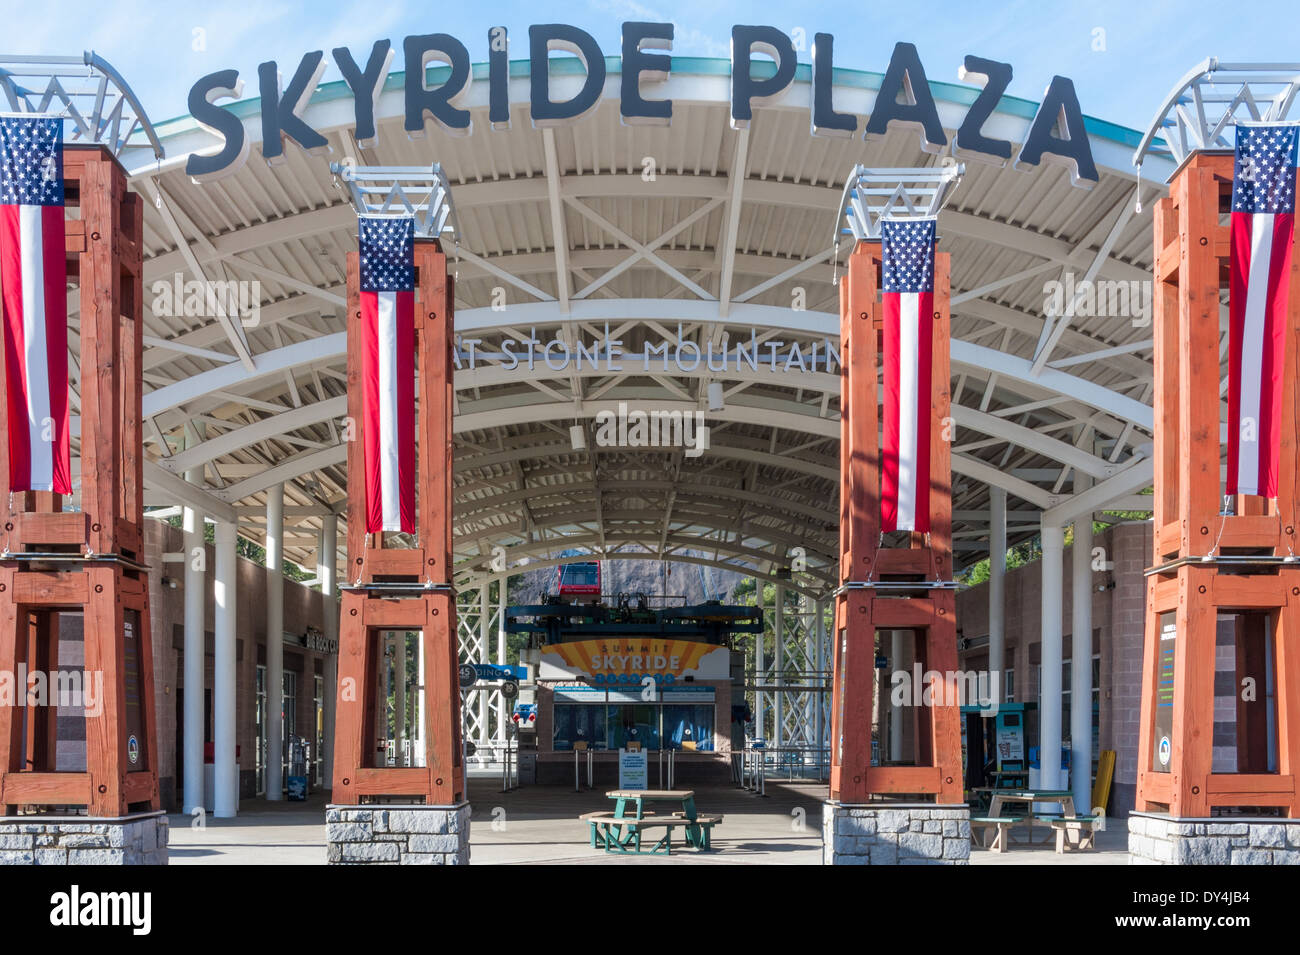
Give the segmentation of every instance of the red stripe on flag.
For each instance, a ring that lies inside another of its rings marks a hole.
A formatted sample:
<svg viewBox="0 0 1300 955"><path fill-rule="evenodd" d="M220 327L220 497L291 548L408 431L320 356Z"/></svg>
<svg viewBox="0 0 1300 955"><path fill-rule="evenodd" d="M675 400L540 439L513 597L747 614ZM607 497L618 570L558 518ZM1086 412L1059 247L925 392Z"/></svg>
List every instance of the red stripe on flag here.
<svg viewBox="0 0 1300 955"><path fill-rule="evenodd" d="M415 533L415 497L414 292L393 292L396 304L396 435L398 466L398 501L401 531ZM362 319L362 374L364 461L367 513L367 533L383 532L384 527L384 501L382 491L381 460L384 452L380 410L379 293L362 291L360 295Z"/></svg>
<svg viewBox="0 0 1300 955"><path fill-rule="evenodd" d="M1274 220L1266 305L1268 331L1266 335L1261 377L1262 389L1269 399L1261 402L1260 490L1265 497L1274 498L1278 496L1281 421L1288 318L1288 307L1294 225L1294 214L1276 214Z"/></svg>
<svg viewBox="0 0 1300 955"><path fill-rule="evenodd" d="M62 495L72 494L70 462L67 333L66 255L63 206L40 207L41 245L37 256L28 255L28 263L38 262L44 312L32 325L42 329L43 342L28 342L24 324L34 317L25 315L21 210L20 205L0 205L0 284L3 288L4 334L10 489L16 491L49 490ZM45 382L46 395L32 396L33 376L25 361L29 345L44 357L45 367L36 380ZM34 422L37 431L49 444L34 450L29 412L34 396L38 407L48 407L49 421ZM33 455L49 454L51 466L47 482L43 465L41 481L35 481Z"/></svg>
<svg viewBox="0 0 1300 955"><path fill-rule="evenodd" d="M53 493L69 496L72 492L70 460L67 293L65 219L63 206L43 206L41 212L42 218L44 291L50 415L53 425L52 467Z"/></svg>
<svg viewBox="0 0 1300 955"><path fill-rule="evenodd" d="M27 378L23 358L25 351L23 316L19 206L3 204L0 208L0 289L3 293L5 370L6 374L6 397L10 488L18 491L30 489L31 459L27 421Z"/></svg>
<svg viewBox="0 0 1300 955"><path fill-rule="evenodd" d="M898 510L900 422L899 417L900 395L900 351L899 330L900 296L896 293L886 293L882 295L883 317L883 437L881 461L881 531L893 531L897 529Z"/></svg>
<svg viewBox="0 0 1300 955"><path fill-rule="evenodd" d="M366 498L366 533L381 532L383 527L380 464L379 360L378 355L378 293L362 291L360 296L362 332L361 349L361 368L363 408L362 425Z"/></svg>
<svg viewBox="0 0 1300 955"><path fill-rule="evenodd" d="M397 424L399 467L399 505L402 530L408 533L415 533L415 442L414 291L396 292L397 336Z"/></svg>
<svg viewBox="0 0 1300 955"><path fill-rule="evenodd" d="M917 406L917 426L915 516L915 531L925 533L930 532L930 518L932 403L933 306L934 302L933 292L924 292L919 294L919 304L917 318L917 345L918 369L916 380L918 384Z"/></svg>
<svg viewBox="0 0 1300 955"><path fill-rule="evenodd" d="M1252 214L1232 213L1230 227L1231 262L1229 284L1229 354L1227 494L1250 493L1250 488L1240 487L1243 381L1259 380L1258 420L1248 423L1258 434L1258 476L1256 492L1265 497L1277 497L1278 490L1280 438L1290 272L1294 229L1294 214L1275 214L1269 249L1270 257L1266 288L1253 290L1266 297L1263 314L1264 328L1259 354L1245 354L1246 315L1252 262Z"/></svg>
<svg viewBox="0 0 1300 955"><path fill-rule="evenodd" d="M909 320L902 306L902 293L885 293L882 298L884 320L883 339L884 390L883 437L881 461L881 527L884 532L900 530L900 496L910 496L914 503L911 528L903 528L922 533L930 531L930 444L932 428L931 394L933 341L931 318L933 311L933 293L915 293L918 305L914 328L916 345L913 374L904 376L903 333L902 322ZM901 409L906 406L914 406L916 443L910 475L899 466L903 455ZM916 394L905 396L902 392L905 376L916 383Z"/></svg>

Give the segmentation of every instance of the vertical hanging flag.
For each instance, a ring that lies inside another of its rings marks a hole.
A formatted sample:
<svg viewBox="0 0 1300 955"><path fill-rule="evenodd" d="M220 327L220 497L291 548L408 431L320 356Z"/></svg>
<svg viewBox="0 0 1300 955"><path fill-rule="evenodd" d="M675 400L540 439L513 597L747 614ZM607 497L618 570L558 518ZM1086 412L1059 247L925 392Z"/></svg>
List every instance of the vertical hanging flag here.
<svg viewBox="0 0 1300 955"><path fill-rule="evenodd" d="M884 434L881 477L881 530L929 532L932 335L936 219L882 220L882 294L884 314Z"/></svg>
<svg viewBox="0 0 1300 955"><path fill-rule="evenodd" d="M55 117L27 115L0 116L0 292L2 296L10 487L13 491L50 491L68 496L72 491L70 478L66 263L61 119Z"/></svg>
<svg viewBox="0 0 1300 955"><path fill-rule="evenodd" d="M1237 129L1230 234L1228 475L1226 493L1277 497L1291 261L1294 230L1297 153L1297 135L1300 129L1296 124L1238 124Z"/></svg>
<svg viewBox="0 0 1300 955"><path fill-rule="evenodd" d="M365 466L368 533L383 531L415 532L414 277L414 220L409 217L360 216L360 287Z"/></svg>

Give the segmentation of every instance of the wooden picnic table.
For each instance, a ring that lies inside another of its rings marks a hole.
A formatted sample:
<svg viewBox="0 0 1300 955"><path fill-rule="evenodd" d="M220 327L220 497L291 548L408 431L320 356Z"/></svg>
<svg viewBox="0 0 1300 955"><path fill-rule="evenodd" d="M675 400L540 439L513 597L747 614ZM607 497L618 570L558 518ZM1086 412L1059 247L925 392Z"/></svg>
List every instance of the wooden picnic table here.
<svg viewBox="0 0 1300 955"><path fill-rule="evenodd" d="M606 793L607 797L616 801L615 815L619 817L628 817L627 809L631 807L635 810L631 817L639 820L643 818L646 803L675 803L681 805L685 818L694 822L697 817L693 790L613 790Z"/></svg>
<svg viewBox="0 0 1300 955"><path fill-rule="evenodd" d="M1020 804L1026 806L1025 820L1028 826L1027 842L1033 843L1033 826L1034 814L1031 807L1036 802L1060 804L1063 817L1074 817L1075 813L1072 790L1007 790L995 789L992 793L989 810L989 817L999 817L1003 815L1004 804Z"/></svg>
<svg viewBox="0 0 1300 955"><path fill-rule="evenodd" d="M636 826L618 827L617 842L622 845L645 825L663 825L667 827L684 824L687 845L700 849L710 848L708 828L720 821L720 817L703 820L698 816L693 790L608 790L606 796L615 801L614 818L636 822ZM646 820L646 805L667 802L681 807L673 816L660 822L655 819ZM611 827L618 824L610 820Z"/></svg>

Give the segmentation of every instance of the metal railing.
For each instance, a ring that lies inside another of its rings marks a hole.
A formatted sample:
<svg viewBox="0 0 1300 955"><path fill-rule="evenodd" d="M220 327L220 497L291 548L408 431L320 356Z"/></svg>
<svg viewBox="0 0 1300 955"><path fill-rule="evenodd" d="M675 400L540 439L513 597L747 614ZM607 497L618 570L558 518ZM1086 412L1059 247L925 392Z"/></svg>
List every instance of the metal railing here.
<svg viewBox="0 0 1300 955"><path fill-rule="evenodd" d="M765 785L768 775L792 781L798 779L824 781L829 777L830 750L826 747L789 746L759 749L747 748L732 753L732 779L739 787L765 795Z"/></svg>

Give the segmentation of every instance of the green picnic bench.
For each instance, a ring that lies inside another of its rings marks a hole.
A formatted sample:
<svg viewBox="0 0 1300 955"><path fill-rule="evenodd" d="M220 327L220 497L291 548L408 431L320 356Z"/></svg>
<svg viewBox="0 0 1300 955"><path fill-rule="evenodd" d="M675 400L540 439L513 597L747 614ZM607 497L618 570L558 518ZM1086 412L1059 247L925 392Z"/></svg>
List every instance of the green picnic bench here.
<svg viewBox="0 0 1300 955"><path fill-rule="evenodd" d="M1041 815L1036 818L1049 824L1055 835L1055 851L1059 854L1063 854L1067 845L1079 850L1086 850L1095 848L1094 840L1098 822L1101 817L1092 815L1086 816Z"/></svg>
<svg viewBox="0 0 1300 955"><path fill-rule="evenodd" d="M602 848L608 852L624 852L654 854L671 854L673 830L680 829L684 832L686 845L702 851L711 849L711 829L722 821L722 816L699 816L696 810L693 790L615 790L605 794L616 802L614 810L585 813L578 818L589 824L589 840L592 848ZM647 803L670 803L682 808L667 815L658 815L646 808ZM644 849L642 838L643 831L664 829L663 835Z"/></svg>
<svg viewBox="0 0 1300 955"><path fill-rule="evenodd" d="M978 834L980 838L978 844L983 848L996 852L1005 852L1009 843L1009 831L1011 827L1024 821L1025 816L972 816L970 820L972 839Z"/></svg>
<svg viewBox="0 0 1300 955"><path fill-rule="evenodd" d="M592 846L613 853L644 854L671 854L673 833L676 828L686 832L687 843L702 851L711 849L711 829L722 821L720 816L698 816L693 821L680 815L662 816L649 815L639 819L608 813L588 813L584 817L591 827ZM653 842L643 840L643 833L660 828L664 832Z"/></svg>

